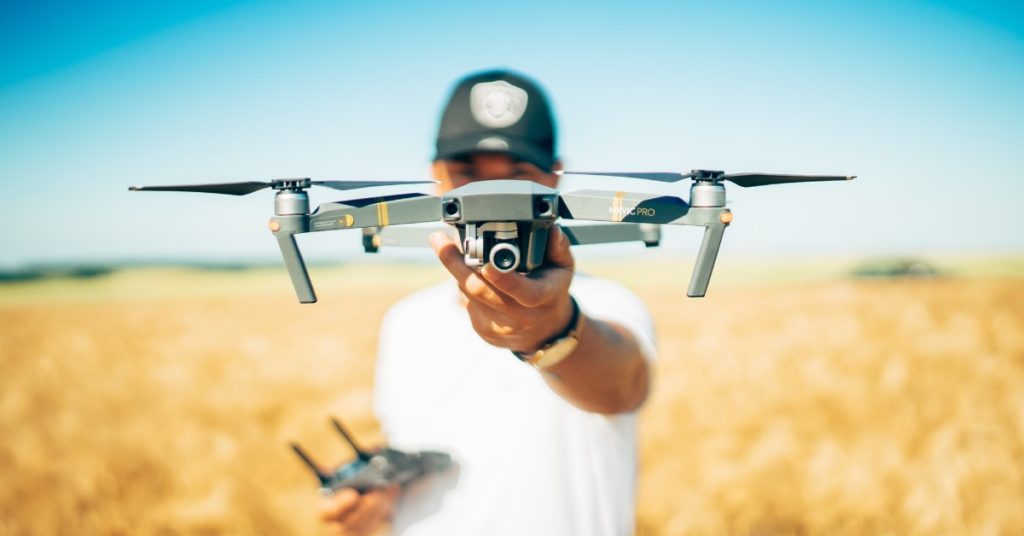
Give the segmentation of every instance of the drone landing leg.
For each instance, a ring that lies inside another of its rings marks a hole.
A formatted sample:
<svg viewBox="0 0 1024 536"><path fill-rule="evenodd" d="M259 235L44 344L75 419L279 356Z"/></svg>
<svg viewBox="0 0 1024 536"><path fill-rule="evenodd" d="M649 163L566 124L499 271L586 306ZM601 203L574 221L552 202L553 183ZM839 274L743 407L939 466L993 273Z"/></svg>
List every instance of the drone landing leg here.
<svg viewBox="0 0 1024 536"><path fill-rule="evenodd" d="M713 223L705 226L705 232L692 275L687 293L687 297L703 297L706 293L720 246L726 225L719 223Z"/></svg>
<svg viewBox="0 0 1024 536"><path fill-rule="evenodd" d="M298 298L301 303L315 303L317 300L303 260L293 234L283 232L275 233L285 263Z"/></svg>

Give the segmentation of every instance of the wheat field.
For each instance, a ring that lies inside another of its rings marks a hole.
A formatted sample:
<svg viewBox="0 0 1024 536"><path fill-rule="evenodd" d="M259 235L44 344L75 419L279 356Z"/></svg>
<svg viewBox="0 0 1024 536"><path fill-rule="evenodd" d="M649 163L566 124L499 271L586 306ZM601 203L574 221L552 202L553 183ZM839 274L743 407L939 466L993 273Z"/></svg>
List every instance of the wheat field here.
<svg viewBox="0 0 1024 536"><path fill-rule="evenodd" d="M688 300L677 267L636 271L611 263L591 270L629 284L651 307L659 338L656 386L642 414L637 534L1024 534L1024 275L862 281L812 276L803 281L752 281L718 275L706 300ZM445 277L436 267L375 265L313 270L322 302L312 307L296 304L282 271L200 272L181 270L134 270L86 281L64 280L0 285L0 534L317 534L315 484L286 446L299 439L321 462L337 462L352 456L327 427L328 415L340 416L366 444L382 439L370 409L376 327L387 306L408 292Z"/></svg>

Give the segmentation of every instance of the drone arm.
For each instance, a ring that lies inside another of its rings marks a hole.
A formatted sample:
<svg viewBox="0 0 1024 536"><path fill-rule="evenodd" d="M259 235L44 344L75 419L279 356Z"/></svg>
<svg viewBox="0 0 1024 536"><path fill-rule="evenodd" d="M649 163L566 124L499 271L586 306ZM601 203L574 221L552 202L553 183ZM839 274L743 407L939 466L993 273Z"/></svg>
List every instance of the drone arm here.
<svg viewBox="0 0 1024 536"><path fill-rule="evenodd" d="M704 227L704 234L691 277L687 292L687 297L703 297L706 293L724 233L725 229L732 220L733 214L727 207L691 207L687 214L671 223L677 225L691 225Z"/></svg>
<svg viewBox="0 0 1024 536"><path fill-rule="evenodd" d="M704 234L687 292L687 297L705 297L726 225L722 223L706 224Z"/></svg>
<svg viewBox="0 0 1024 536"><path fill-rule="evenodd" d="M571 245L578 245L640 241L650 246L658 245L661 234L660 226L656 224L621 224L617 225L599 224L586 224L582 225L559 225L570 240ZM442 224L437 226L397 227L390 226L382 229L371 227L363 229L364 237L368 238L370 252L382 246L397 247L429 247L429 235L438 232L452 235L454 230L452 226ZM453 239L459 240L456 234Z"/></svg>
<svg viewBox="0 0 1024 536"><path fill-rule="evenodd" d="M276 237L286 266L295 291L300 303L315 303L317 299L310 280L304 261L295 241L294 234L288 233L278 233Z"/></svg>
<svg viewBox="0 0 1024 536"><path fill-rule="evenodd" d="M577 245L641 241L650 246L657 246L660 240L660 226L656 224L621 224L617 225L597 224L589 225L559 225L569 239L571 245Z"/></svg>
<svg viewBox="0 0 1024 536"><path fill-rule="evenodd" d="M454 226L443 224L429 226L399 227L392 226L381 228L370 227L363 229L364 239L368 238L371 252L382 246L395 247L429 247L429 236L434 233L439 232L452 236L455 241L460 240ZM364 241L364 248L368 245Z"/></svg>
<svg viewBox="0 0 1024 536"><path fill-rule="evenodd" d="M677 197L664 195L594 190L581 190L560 195L559 217L566 219L586 220L597 221L662 224L673 223L687 215L690 207L685 201Z"/></svg>
<svg viewBox="0 0 1024 536"><path fill-rule="evenodd" d="M437 221L441 221L441 205L437 197L420 194L404 194L393 196L352 200L322 204L310 217L310 231L321 231L373 227L380 227Z"/></svg>
<svg viewBox="0 0 1024 536"><path fill-rule="evenodd" d="M295 241L294 235L312 231L319 231L410 223L425 221L436 221L440 219L440 206L436 198L419 194L402 194L394 196L352 200L341 203L328 203L320 206L313 215L304 214L278 215L271 219L270 226L276 238L295 291L300 303L313 303L317 301L304 261Z"/></svg>
<svg viewBox="0 0 1024 536"><path fill-rule="evenodd" d="M692 206L677 197L607 191L585 190L562 195L560 216L564 218L621 222L635 222L678 225L704 226L705 231L687 292L688 297L703 297L706 293L725 229L732 220L732 213L725 206Z"/></svg>
<svg viewBox="0 0 1024 536"><path fill-rule="evenodd" d="M295 291L300 303L315 303L317 299L310 280L304 261L296 243L295 234L306 232L308 228L308 217L304 215L288 215L271 218L270 227L276 238Z"/></svg>

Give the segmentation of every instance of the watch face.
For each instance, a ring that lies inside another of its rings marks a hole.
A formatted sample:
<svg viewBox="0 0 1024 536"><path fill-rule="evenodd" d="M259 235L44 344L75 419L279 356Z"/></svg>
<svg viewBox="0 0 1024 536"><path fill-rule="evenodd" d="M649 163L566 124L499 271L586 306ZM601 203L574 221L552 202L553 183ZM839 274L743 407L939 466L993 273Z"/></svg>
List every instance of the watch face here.
<svg viewBox="0 0 1024 536"><path fill-rule="evenodd" d="M528 355L517 352L512 352L520 359L539 369L544 369L557 363L572 353L579 344L579 330L583 317L580 312L579 306L575 299L570 296L573 312L569 324L554 340L532 354Z"/></svg>
<svg viewBox="0 0 1024 536"><path fill-rule="evenodd" d="M573 352L578 345L578 339L574 336L569 336L557 341L547 348L537 353L540 355L530 362L536 367L542 369L552 366L565 358Z"/></svg>

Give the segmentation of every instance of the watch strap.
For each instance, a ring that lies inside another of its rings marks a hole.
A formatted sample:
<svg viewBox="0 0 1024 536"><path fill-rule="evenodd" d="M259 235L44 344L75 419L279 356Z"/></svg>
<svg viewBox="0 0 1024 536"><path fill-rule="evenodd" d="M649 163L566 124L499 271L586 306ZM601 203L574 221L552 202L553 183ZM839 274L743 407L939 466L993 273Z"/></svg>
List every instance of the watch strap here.
<svg viewBox="0 0 1024 536"><path fill-rule="evenodd" d="M575 334L579 326L581 313L580 308L574 297L570 296L572 308L572 315L565 329L543 343L537 351L531 353L527 353L512 351L515 356L522 361L537 366L545 351L564 339Z"/></svg>

